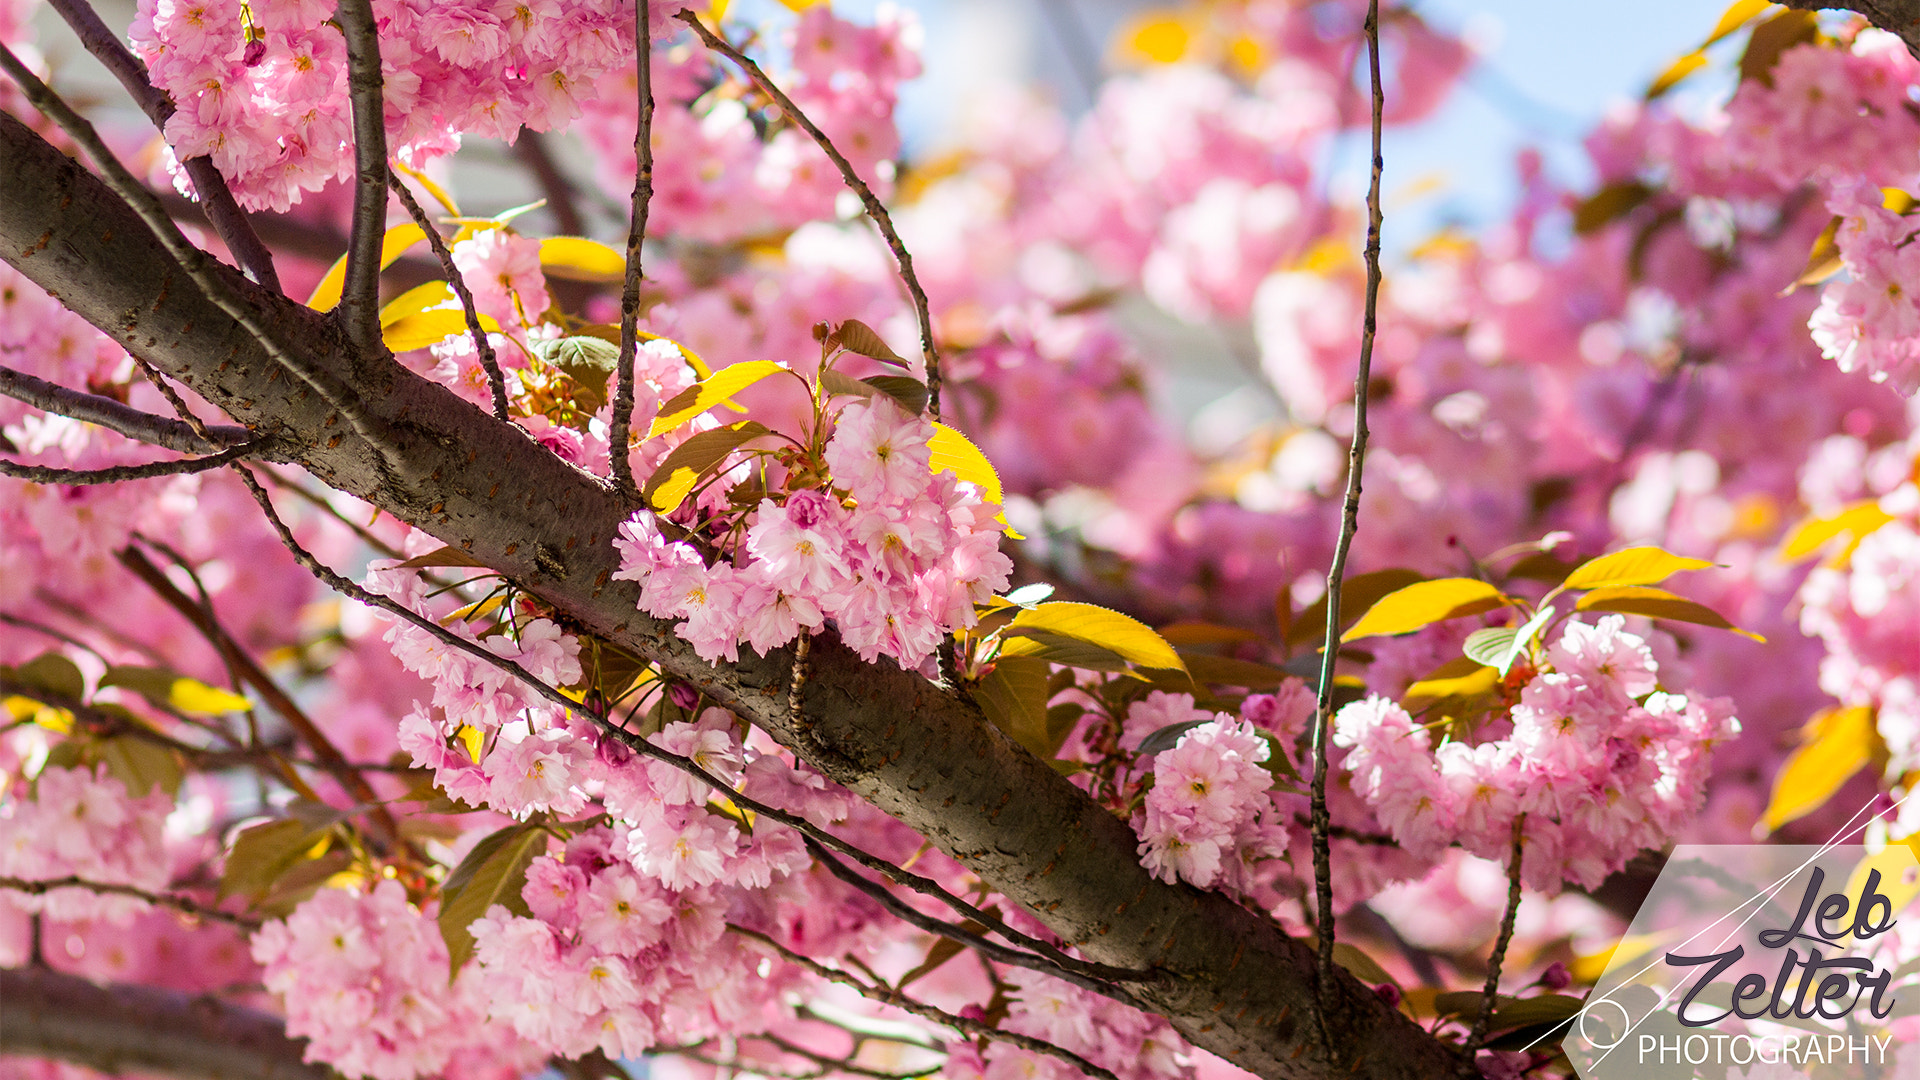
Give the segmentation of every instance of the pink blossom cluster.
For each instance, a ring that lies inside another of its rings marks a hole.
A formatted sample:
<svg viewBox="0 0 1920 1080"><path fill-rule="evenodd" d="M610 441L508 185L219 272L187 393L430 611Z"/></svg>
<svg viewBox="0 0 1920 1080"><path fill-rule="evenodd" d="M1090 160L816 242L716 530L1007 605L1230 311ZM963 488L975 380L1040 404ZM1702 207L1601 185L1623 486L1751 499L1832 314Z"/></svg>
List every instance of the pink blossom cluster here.
<svg viewBox="0 0 1920 1080"><path fill-rule="evenodd" d="M239 0L141 0L130 37L156 85L179 106L165 132L177 158L210 155L245 206L284 211L303 197L351 174L353 155L344 38L330 20L332 0L298 0L249 5ZM535 4L435 3L375 0L389 151L414 164L457 149L463 134L514 140L522 126L544 132L579 116L582 100L602 74L632 65L633 1L604 5L555 0ZM668 18L680 5L650 0L657 34L678 28Z"/></svg>
<svg viewBox="0 0 1920 1080"><path fill-rule="evenodd" d="M1285 855L1289 835L1269 794L1275 779L1264 765L1272 749L1251 723L1219 714L1182 735L1174 748L1154 755L1152 787L1146 793L1143 817L1135 823L1143 864L1163 881L1186 880L1203 889L1217 884L1239 892L1251 892L1256 864Z"/></svg>
<svg viewBox="0 0 1920 1080"><path fill-rule="evenodd" d="M1167 1022L1033 970L1009 969L1004 976L1010 994L1006 1030L1039 1038L1072 1051L1114 1072L1122 1080L1160 1080L1193 1075L1192 1050ZM1038 1080L1073 1080L1082 1075L1054 1057L1042 1056L995 1039L982 1051L965 1044L951 1046L943 1075L951 1080L1011 1080L1022 1077Z"/></svg>
<svg viewBox="0 0 1920 1080"><path fill-rule="evenodd" d="M870 662L885 654L911 669L929 661L944 632L975 623L974 607L1006 586L1013 564L998 548L997 508L983 500L975 486L931 469L931 423L878 398L843 405L822 456L832 478L786 494L783 501L767 495L744 519L744 540L709 564L692 544L666 539L650 512L637 512L614 541L623 561L616 577L642 582L639 607L658 617L682 619L678 631L707 660L736 660L740 643L764 653L833 622L843 640Z"/></svg>
<svg viewBox="0 0 1920 1080"><path fill-rule="evenodd" d="M171 862L164 844L164 822L173 805L166 791L155 789L140 797L131 796L125 784L100 768L44 767L31 783L31 797L0 802L0 876L39 881L73 877L98 884L130 886L150 893L164 890L171 878ZM45 912L49 917L71 921L95 919L123 925L149 906L139 898L75 887L52 890L42 895L8 894L8 900L23 910Z"/></svg>
<svg viewBox="0 0 1920 1080"><path fill-rule="evenodd" d="M1889 518L1858 541L1843 561L1815 567L1800 589L1800 628L1827 648L1819 669L1819 687L1846 706L1873 706L1877 727L1891 754L1887 773L1894 776L1920 764L1920 604L1915 598L1920 596L1920 491L1911 480L1878 499L1877 507Z"/></svg>
<svg viewBox="0 0 1920 1080"><path fill-rule="evenodd" d="M1746 163L1788 187L1814 177L1825 179L1863 178L1875 186L1904 184L1915 172L1914 158L1920 151L1920 121L1909 108L1908 88L1920 79L1920 65L1896 35L1876 29L1862 29L1845 48L1806 43L1782 52L1766 79L1744 79L1725 113L1728 148Z"/></svg>
<svg viewBox="0 0 1920 1080"><path fill-rule="evenodd" d="M1872 381L1885 381L1905 395L1920 390L1920 296L1914 295L1920 276L1920 254L1911 243L1920 225L1882 206L1881 191L1865 181L1856 180L1840 185L1829 200L1829 207L1844 219L1835 240L1846 265L1846 279L1828 284L1809 323L1816 345L1844 371L1863 370Z"/></svg>
<svg viewBox="0 0 1920 1080"><path fill-rule="evenodd" d="M447 946L433 921L409 903L405 889L396 881L380 881L370 889L322 888L285 919L266 923L252 938L252 958L262 966L264 985L283 1000L289 1034L308 1039L306 1061L323 1061L346 1077L399 1080L443 1072L456 1057L481 1046L503 1064L522 1069L541 1060L513 1038L509 1026L491 1021L474 977L466 973L451 981Z"/></svg>
<svg viewBox="0 0 1920 1080"><path fill-rule="evenodd" d="M1710 766L1709 751L1740 731L1729 701L1659 692L1654 658L1641 638L1624 630L1624 617L1608 614L1592 625L1570 620L1547 652L1547 664L1523 688L1506 734L1475 743L1450 738L1439 743L1398 704L1377 696L1346 706L1335 717L1334 745L1343 748L1352 786L1400 845L1419 858L1434 859L1453 844L1488 859L1511 860L1513 822L1525 815L1523 873L1530 887L1552 894L1567 880L1592 888L1640 849L1660 846L1700 807Z"/></svg>

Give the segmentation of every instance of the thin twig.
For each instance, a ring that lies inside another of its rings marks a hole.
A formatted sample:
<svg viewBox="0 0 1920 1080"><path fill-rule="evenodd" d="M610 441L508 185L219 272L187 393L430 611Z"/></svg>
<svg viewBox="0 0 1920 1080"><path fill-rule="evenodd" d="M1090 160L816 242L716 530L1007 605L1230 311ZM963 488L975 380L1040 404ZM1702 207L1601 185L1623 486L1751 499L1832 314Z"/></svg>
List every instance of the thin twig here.
<svg viewBox="0 0 1920 1080"><path fill-rule="evenodd" d="M260 284L276 292L283 292L269 250L255 231L247 214L238 204L224 178L208 156L202 155L183 161L200 209L242 268ZM113 74L157 128L163 132L176 107L168 95L153 85L145 65L132 54L85 0L48 0L73 31L85 48Z"/></svg>
<svg viewBox="0 0 1920 1080"><path fill-rule="evenodd" d="M890 1072L856 1064L851 1059L851 1054L844 1058L833 1058L808 1049L770 1032L764 1032L754 1035L741 1036L739 1041L756 1040L767 1042L782 1051L807 1059L832 1070L884 1080L913 1080L939 1071L945 1066L937 1065L907 1072ZM856 1049L861 1042L856 1040Z"/></svg>
<svg viewBox="0 0 1920 1080"><path fill-rule="evenodd" d="M940 415L941 379L939 355L932 328L928 299L913 269L911 256L896 231L886 208L823 131L806 116L754 61L707 28L693 11L683 9L674 16L689 25L709 48L721 53L734 62L762 92L775 101L785 115L810 135L837 167L848 187L859 197L866 212L876 225L896 259L900 274L915 307L926 366L930 414L937 420Z"/></svg>
<svg viewBox="0 0 1920 1080"><path fill-rule="evenodd" d="M1491 953L1479 1011L1463 1048L1470 1061L1484 1041L1496 1007L1499 981L1504 958L1513 937L1522 890L1523 831L1526 814L1516 814L1512 824L1508 898L1498 937Z"/></svg>
<svg viewBox="0 0 1920 1080"><path fill-rule="evenodd" d="M218 468L252 454L262 443L253 442L238 445L208 456L177 461L169 461L86 470L24 465L0 459L0 475L21 479L38 484L85 485L115 483L163 477L195 474Z"/></svg>
<svg viewBox="0 0 1920 1080"><path fill-rule="evenodd" d="M127 437L181 453L204 453L252 441L256 435L245 428L233 425L208 425L204 438L184 421L156 416L104 396L76 390L5 367L0 367L0 393L47 412L99 425Z"/></svg>
<svg viewBox="0 0 1920 1080"><path fill-rule="evenodd" d="M334 18L345 39L355 155L355 189L340 310L349 340L364 354L378 355L384 352L379 317L379 271L385 230L389 168L387 158L383 83L377 26L369 0L340 0Z"/></svg>
<svg viewBox="0 0 1920 1080"><path fill-rule="evenodd" d="M449 285L461 303L469 333L475 343L480 362L489 380L495 418L504 422L509 420L509 402L505 387L504 377L491 342L481 323L472 294L436 225L419 204L396 172L388 168L386 175L388 184L411 218L424 234L447 275Z"/></svg>
<svg viewBox="0 0 1920 1080"><path fill-rule="evenodd" d="M1316 895L1318 949L1316 1011L1324 1039L1328 1033L1325 1007L1334 977L1335 921L1331 881L1330 822L1326 792L1328 770L1327 733L1332 721L1332 693L1342 625L1341 590L1347 558L1357 526L1368 430L1367 417L1371 362L1377 324L1377 303L1380 284L1381 203L1383 90L1379 43L1379 1L1370 0L1365 25L1372 93L1371 174L1367 203L1369 218L1364 254L1367 270L1365 302L1358 369L1355 384L1354 423L1342 520L1327 582L1327 620L1311 749L1313 762L1310 796L1311 839ZM1328 1039L1328 1053L1338 1052Z"/></svg>
<svg viewBox="0 0 1920 1080"><path fill-rule="evenodd" d="M638 121L634 145L636 176L630 204L630 225L626 247L626 262L621 307L621 338L615 377L617 383L610 435L610 466L616 489L631 502L639 502L640 494L631 471L630 428L634 406L634 373L638 342L638 323L643 250L653 189L652 121L655 106L651 74L651 35L650 2L639 0L636 4L635 37L637 64Z"/></svg>
<svg viewBox="0 0 1920 1080"><path fill-rule="evenodd" d="M156 906L166 907L199 919L219 922L248 930L258 929L262 923L258 919L219 910L183 896L151 892L127 885L90 881L74 876L43 880L29 880L8 876L0 876L0 889L11 890L33 895L41 895L61 888L80 888L103 894L122 895L140 899Z"/></svg>
<svg viewBox="0 0 1920 1080"><path fill-rule="evenodd" d="M912 1000L895 990L869 984L845 971L830 967L787 948L763 933L729 923L726 929L771 948L783 958L810 971L818 977L850 987L865 997L970 1035L1003 1041L1030 1052L1052 1056L1089 1075L1106 1080L1117 1080L1113 1073L1066 1049L1039 1039L1007 1031Z"/></svg>
<svg viewBox="0 0 1920 1080"><path fill-rule="evenodd" d="M866 879L810 839L806 844L817 861L823 864L833 876L875 900L897 917L923 931L955 942L979 953L986 959L1043 973L1146 1012L1151 1009L1106 979L1070 970L1048 958L1002 945L967 929L924 914L891 893L882 884ZM1127 978L1134 973L1115 971L1118 977Z"/></svg>
<svg viewBox="0 0 1920 1080"><path fill-rule="evenodd" d="M272 360L303 381L347 421L357 435L378 451L390 469L404 474L405 463L382 433L384 426L368 415L349 389L335 377L307 361L270 332L253 306L243 301L217 272L208 253L189 242L159 201L109 149L92 125L22 63L11 49L0 43L0 67L18 84L29 101L92 157L103 181L145 224L187 277L201 290L206 299L241 326Z"/></svg>

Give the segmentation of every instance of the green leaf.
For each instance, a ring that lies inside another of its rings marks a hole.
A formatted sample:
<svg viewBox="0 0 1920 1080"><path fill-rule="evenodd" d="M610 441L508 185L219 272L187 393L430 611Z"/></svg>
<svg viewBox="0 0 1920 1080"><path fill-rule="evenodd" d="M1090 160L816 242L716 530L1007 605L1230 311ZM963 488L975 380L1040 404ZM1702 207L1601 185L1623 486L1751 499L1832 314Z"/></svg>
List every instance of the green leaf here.
<svg viewBox="0 0 1920 1080"><path fill-rule="evenodd" d="M892 350L878 334L863 322L850 319L839 324L832 338L843 348L856 354L904 368L909 366L907 361Z"/></svg>
<svg viewBox="0 0 1920 1080"><path fill-rule="evenodd" d="M1775 779L1773 791L1763 819L1769 831L1818 809L1881 751L1882 743L1877 729L1874 710L1868 706L1826 708L1814 716L1802 730L1802 744L1786 759Z"/></svg>
<svg viewBox="0 0 1920 1080"><path fill-rule="evenodd" d="M1741 81L1755 80L1768 87L1773 86L1772 71L1782 54L1793 47L1818 40L1819 30L1817 15L1811 11L1787 10L1755 26L1749 38L1749 42L1740 62Z"/></svg>
<svg viewBox="0 0 1920 1080"><path fill-rule="evenodd" d="M1185 734L1209 721L1203 720L1191 720L1164 726L1145 737L1136 749L1136 753L1144 755L1153 754L1174 748Z"/></svg>
<svg viewBox="0 0 1920 1080"><path fill-rule="evenodd" d="M1371 986L1386 984L1398 986L1397 981L1369 955L1350 943L1336 941L1333 947L1333 960L1361 981Z"/></svg>
<svg viewBox="0 0 1920 1080"><path fill-rule="evenodd" d="M1468 636L1461 649L1465 657L1483 665L1498 669L1518 637L1518 630L1512 627L1478 629Z"/></svg>
<svg viewBox="0 0 1920 1080"><path fill-rule="evenodd" d="M1049 734L1048 711L1049 664L1037 657L1003 656L980 682L975 690L975 698L990 720L1032 753L1043 759L1052 758L1056 751Z"/></svg>
<svg viewBox="0 0 1920 1080"><path fill-rule="evenodd" d="M438 923L450 955L451 979L472 956L474 941L467 928L494 904L501 904L516 915L531 915L521 895L531 861L545 850L548 833L535 820L506 827L481 840L448 878L442 889L442 900Z"/></svg>
<svg viewBox="0 0 1920 1080"><path fill-rule="evenodd" d="M658 417L653 421L648 434L649 439L672 430L694 417L726 401L742 390L774 374L787 370L784 365L771 361L746 361L725 367L689 387L662 406Z"/></svg>
<svg viewBox="0 0 1920 1080"><path fill-rule="evenodd" d="M1606 185L1579 203L1574 210L1574 227L1577 234L1588 235L1626 214L1646 201L1653 193L1650 187L1637 181L1621 181Z"/></svg>
<svg viewBox="0 0 1920 1080"><path fill-rule="evenodd" d="M1437 622L1486 612L1507 604L1508 600L1495 586L1483 581L1467 578L1447 578L1413 584L1384 596L1341 638L1343 642L1369 636L1406 634Z"/></svg>
<svg viewBox="0 0 1920 1080"><path fill-rule="evenodd" d="M619 346L592 335L577 335L534 344L533 350L539 357L568 376L574 387L572 399L577 409L586 414L596 413L609 399L609 383L619 363Z"/></svg>
<svg viewBox="0 0 1920 1080"><path fill-rule="evenodd" d="M1653 546L1640 546L1626 549L1588 561L1570 574L1561 584L1561 589L1580 590L1614 586L1655 585L1676 572L1710 567L1715 565L1709 561L1675 555Z"/></svg>
<svg viewBox="0 0 1920 1080"><path fill-rule="evenodd" d="M48 652L34 658L14 669L13 674L16 679L29 686L74 701L82 700L85 690L85 679L78 667L68 657L56 652Z"/></svg>
<svg viewBox="0 0 1920 1080"><path fill-rule="evenodd" d="M750 441L768 433L769 429L756 421L743 421L736 424L699 433L674 448L654 471L643 492L650 506L662 513L669 513L680 505L702 478L720 469L728 456Z"/></svg>
<svg viewBox="0 0 1920 1080"><path fill-rule="evenodd" d="M237 895L256 901L266 895L277 880L297 864L317 855L314 850L326 835L328 829L296 818L283 818L247 826L238 833L226 858L218 893L221 899Z"/></svg>
<svg viewBox="0 0 1920 1080"><path fill-rule="evenodd" d="M1084 670L1118 672L1127 670L1127 660L1110 649L1053 631L1035 628L1013 628L1006 631L998 654L998 658L1029 657Z"/></svg>
<svg viewBox="0 0 1920 1080"><path fill-rule="evenodd" d="M867 382L834 369L829 368L821 371L818 376L821 389L830 395L871 397L880 392L878 388Z"/></svg>
<svg viewBox="0 0 1920 1080"><path fill-rule="evenodd" d="M157 786L169 797L176 795L184 774L175 751L149 740L131 735L122 735L103 740L99 745L100 757L111 773L123 783L133 798L143 798Z"/></svg>
<svg viewBox="0 0 1920 1080"><path fill-rule="evenodd" d="M1185 664L1174 648L1144 623L1120 612L1081 602L1055 601L1023 610L1013 618L1008 631L1044 630L1096 645L1142 667L1186 670Z"/></svg>
<svg viewBox="0 0 1920 1080"><path fill-rule="evenodd" d="M1575 606L1577 610L1593 610L1624 613L1697 624L1730 631L1761 643L1766 642L1763 636L1739 628L1711 609L1696 602L1657 588L1628 586L1597 589L1582 596Z"/></svg>
<svg viewBox="0 0 1920 1080"><path fill-rule="evenodd" d="M1495 665L1500 676L1504 678L1515 660L1525 652L1532 641L1550 622L1555 614L1555 608L1549 605L1542 608L1518 629L1513 640L1506 651Z"/></svg>
<svg viewBox="0 0 1920 1080"><path fill-rule="evenodd" d="M928 386L917 379L908 376L894 375L881 375L864 378L859 381L871 386L894 401L910 416L918 416L925 411L929 398Z"/></svg>
<svg viewBox="0 0 1920 1080"><path fill-rule="evenodd" d="M1350 625L1382 598L1394 592L1424 580L1424 576L1410 569L1394 568L1346 577L1342 582L1340 591L1343 628ZM1327 604L1323 596L1293 618L1287 637L1287 645L1294 647L1323 639L1326 631Z"/></svg>
<svg viewBox="0 0 1920 1080"><path fill-rule="evenodd" d="M1013 605L1023 607L1032 607L1044 601L1054 593L1056 587L1047 583L1032 583L1009 592L1003 599Z"/></svg>

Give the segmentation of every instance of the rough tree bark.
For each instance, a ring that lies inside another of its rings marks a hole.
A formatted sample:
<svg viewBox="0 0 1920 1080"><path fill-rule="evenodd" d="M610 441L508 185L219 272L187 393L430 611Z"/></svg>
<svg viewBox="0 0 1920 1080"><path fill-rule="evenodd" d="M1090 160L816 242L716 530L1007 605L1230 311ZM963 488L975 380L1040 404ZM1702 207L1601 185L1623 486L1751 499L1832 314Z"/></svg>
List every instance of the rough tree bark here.
<svg viewBox="0 0 1920 1080"><path fill-rule="evenodd" d="M989 724L969 701L889 662L869 666L827 634L815 639L801 716L787 709L789 651L717 668L704 662L664 623L638 611L633 583L610 580L618 561L610 541L627 511L608 484L563 462L524 434L385 357L353 352L336 322L229 272L230 286L256 307L266 327L313 365L359 391L361 404L391 435L396 468L299 379L278 367L236 323L193 289L138 218L91 174L11 116L0 115L0 257L132 351L191 388L252 431L269 435L314 476L456 546L554 606L566 618L635 652L758 724L821 770L920 832L1099 963L1165 974L1133 989L1191 1040L1264 1077L1433 1078L1461 1073L1462 1059L1341 969L1327 992L1327 1038L1313 1024L1314 954L1308 945L1220 895L1154 881L1140 865L1131 829ZM50 1042L21 1042L10 1024L0 1051L60 1053Z"/></svg>

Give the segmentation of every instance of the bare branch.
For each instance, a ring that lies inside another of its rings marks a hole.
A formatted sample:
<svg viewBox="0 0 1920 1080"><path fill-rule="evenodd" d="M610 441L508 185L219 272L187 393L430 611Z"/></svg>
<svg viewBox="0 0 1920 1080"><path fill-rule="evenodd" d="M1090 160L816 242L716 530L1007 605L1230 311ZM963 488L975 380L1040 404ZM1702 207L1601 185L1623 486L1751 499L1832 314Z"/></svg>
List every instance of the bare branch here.
<svg viewBox="0 0 1920 1080"><path fill-rule="evenodd" d="M921 341L926 365L930 413L937 420L940 415L941 380L939 354L932 330L928 299L913 269L911 256L896 231L886 208L822 130L810 120L755 62L705 26L693 11L682 9L675 17L691 26L707 46L731 59L761 91L773 99L787 116L811 136L837 167L848 187L856 193L895 257L901 277L912 299L921 332Z"/></svg>
<svg viewBox="0 0 1920 1080"><path fill-rule="evenodd" d="M481 323L473 296L446 243L432 220L407 188L398 173L388 168L387 183L415 223L424 233L447 275L449 285L461 302L469 333L475 343L481 364L489 379L495 418L507 422L509 405L503 375L491 342Z"/></svg>
<svg viewBox="0 0 1920 1080"><path fill-rule="evenodd" d="M1464 1052L1472 1056L1481 1046L1489 1029L1496 1005L1498 989L1504 958L1512 939L1522 892L1523 831L1526 814L1516 814L1512 824L1508 897L1498 936L1491 953L1480 1006L1474 1023L1464 1045Z"/></svg>
<svg viewBox="0 0 1920 1080"><path fill-rule="evenodd" d="M210 442L185 422L153 415L104 396L76 390L5 367L0 367L0 393L44 411L99 425L127 437L181 453L209 452L252 442L256 436L245 428L232 425L207 426L206 434L214 441Z"/></svg>
<svg viewBox="0 0 1920 1080"><path fill-rule="evenodd" d="M638 343L637 323L642 275L642 256L653 189L653 158L651 135L655 104L651 72L651 5L645 0L637 0L635 25L638 107L638 119L635 140L636 177L630 205L630 225L626 247L626 264L621 306L621 342L615 374L617 384L610 437L610 469L617 490L636 503L640 495L631 470L630 428L634 406L634 369Z"/></svg>
<svg viewBox="0 0 1920 1080"><path fill-rule="evenodd" d="M830 967L787 948L765 934L730 923L727 929L773 950L783 958L804 968L821 978L851 987L863 996L976 1037L983 1037L1005 1042L1031 1052L1054 1057L1088 1075L1106 1080L1117 1080L1113 1073L1062 1047L1028 1036L1017 1034L910 999L896 990L872 985L850 973Z"/></svg>
<svg viewBox="0 0 1920 1080"><path fill-rule="evenodd" d="M275 292L283 291L268 248L256 233L246 212L240 207L222 175L206 154L182 162L204 214L241 267L256 281ZM145 65L127 49L85 0L49 0L50 5L59 13L80 40L84 47L113 74L162 133L176 108L169 97L153 85Z"/></svg>
<svg viewBox="0 0 1920 1080"><path fill-rule="evenodd" d="M1342 628L1341 591L1346 562L1357 526L1367 439L1367 411L1371 379L1370 370L1377 323L1377 305L1380 282L1381 203L1383 90L1380 57L1378 0L1370 0L1364 28L1367 43L1372 96L1371 175L1367 201L1369 221L1364 253L1367 276L1360 354L1355 384L1354 427L1350 449L1343 515L1326 586L1327 619L1316 711L1311 740L1310 833L1315 884L1318 951L1316 974L1319 1021L1325 1030L1329 1003L1326 994L1334 979L1335 922L1331 880L1330 819L1326 791L1328 771L1327 738L1332 721L1334 677Z"/></svg>
<svg viewBox="0 0 1920 1080"><path fill-rule="evenodd" d="M340 0L334 16L345 38L348 63L348 87L352 110L356 174L345 275L340 310L349 339L362 353L384 353L379 320L379 272L385 228L389 170L386 139L383 85L377 26L369 0Z"/></svg>
<svg viewBox="0 0 1920 1080"><path fill-rule="evenodd" d="M11 890L33 895L41 895L61 888L79 888L102 894L129 896L203 920L218 922L247 930L257 929L262 923L257 918L226 912L181 895L151 892L128 885L90 881L74 876L43 880L29 880L8 876L0 876L0 889Z"/></svg>
<svg viewBox="0 0 1920 1080"><path fill-rule="evenodd" d="M282 1020L206 996L128 985L98 985L86 979L42 968L0 969L0 1053L54 1058L115 1074L127 1072L200 1080L210 1077L246 1077L250 1080L329 1080L334 1074L326 1066L303 1062L304 1041L289 1039Z"/></svg>
<svg viewBox="0 0 1920 1080"><path fill-rule="evenodd" d="M8 476L39 484L85 485L115 483L163 477L194 474L215 469L252 454L260 447L261 443L256 442L237 445L209 456L178 461L167 461L87 470L25 465L0 460L0 476Z"/></svg>

